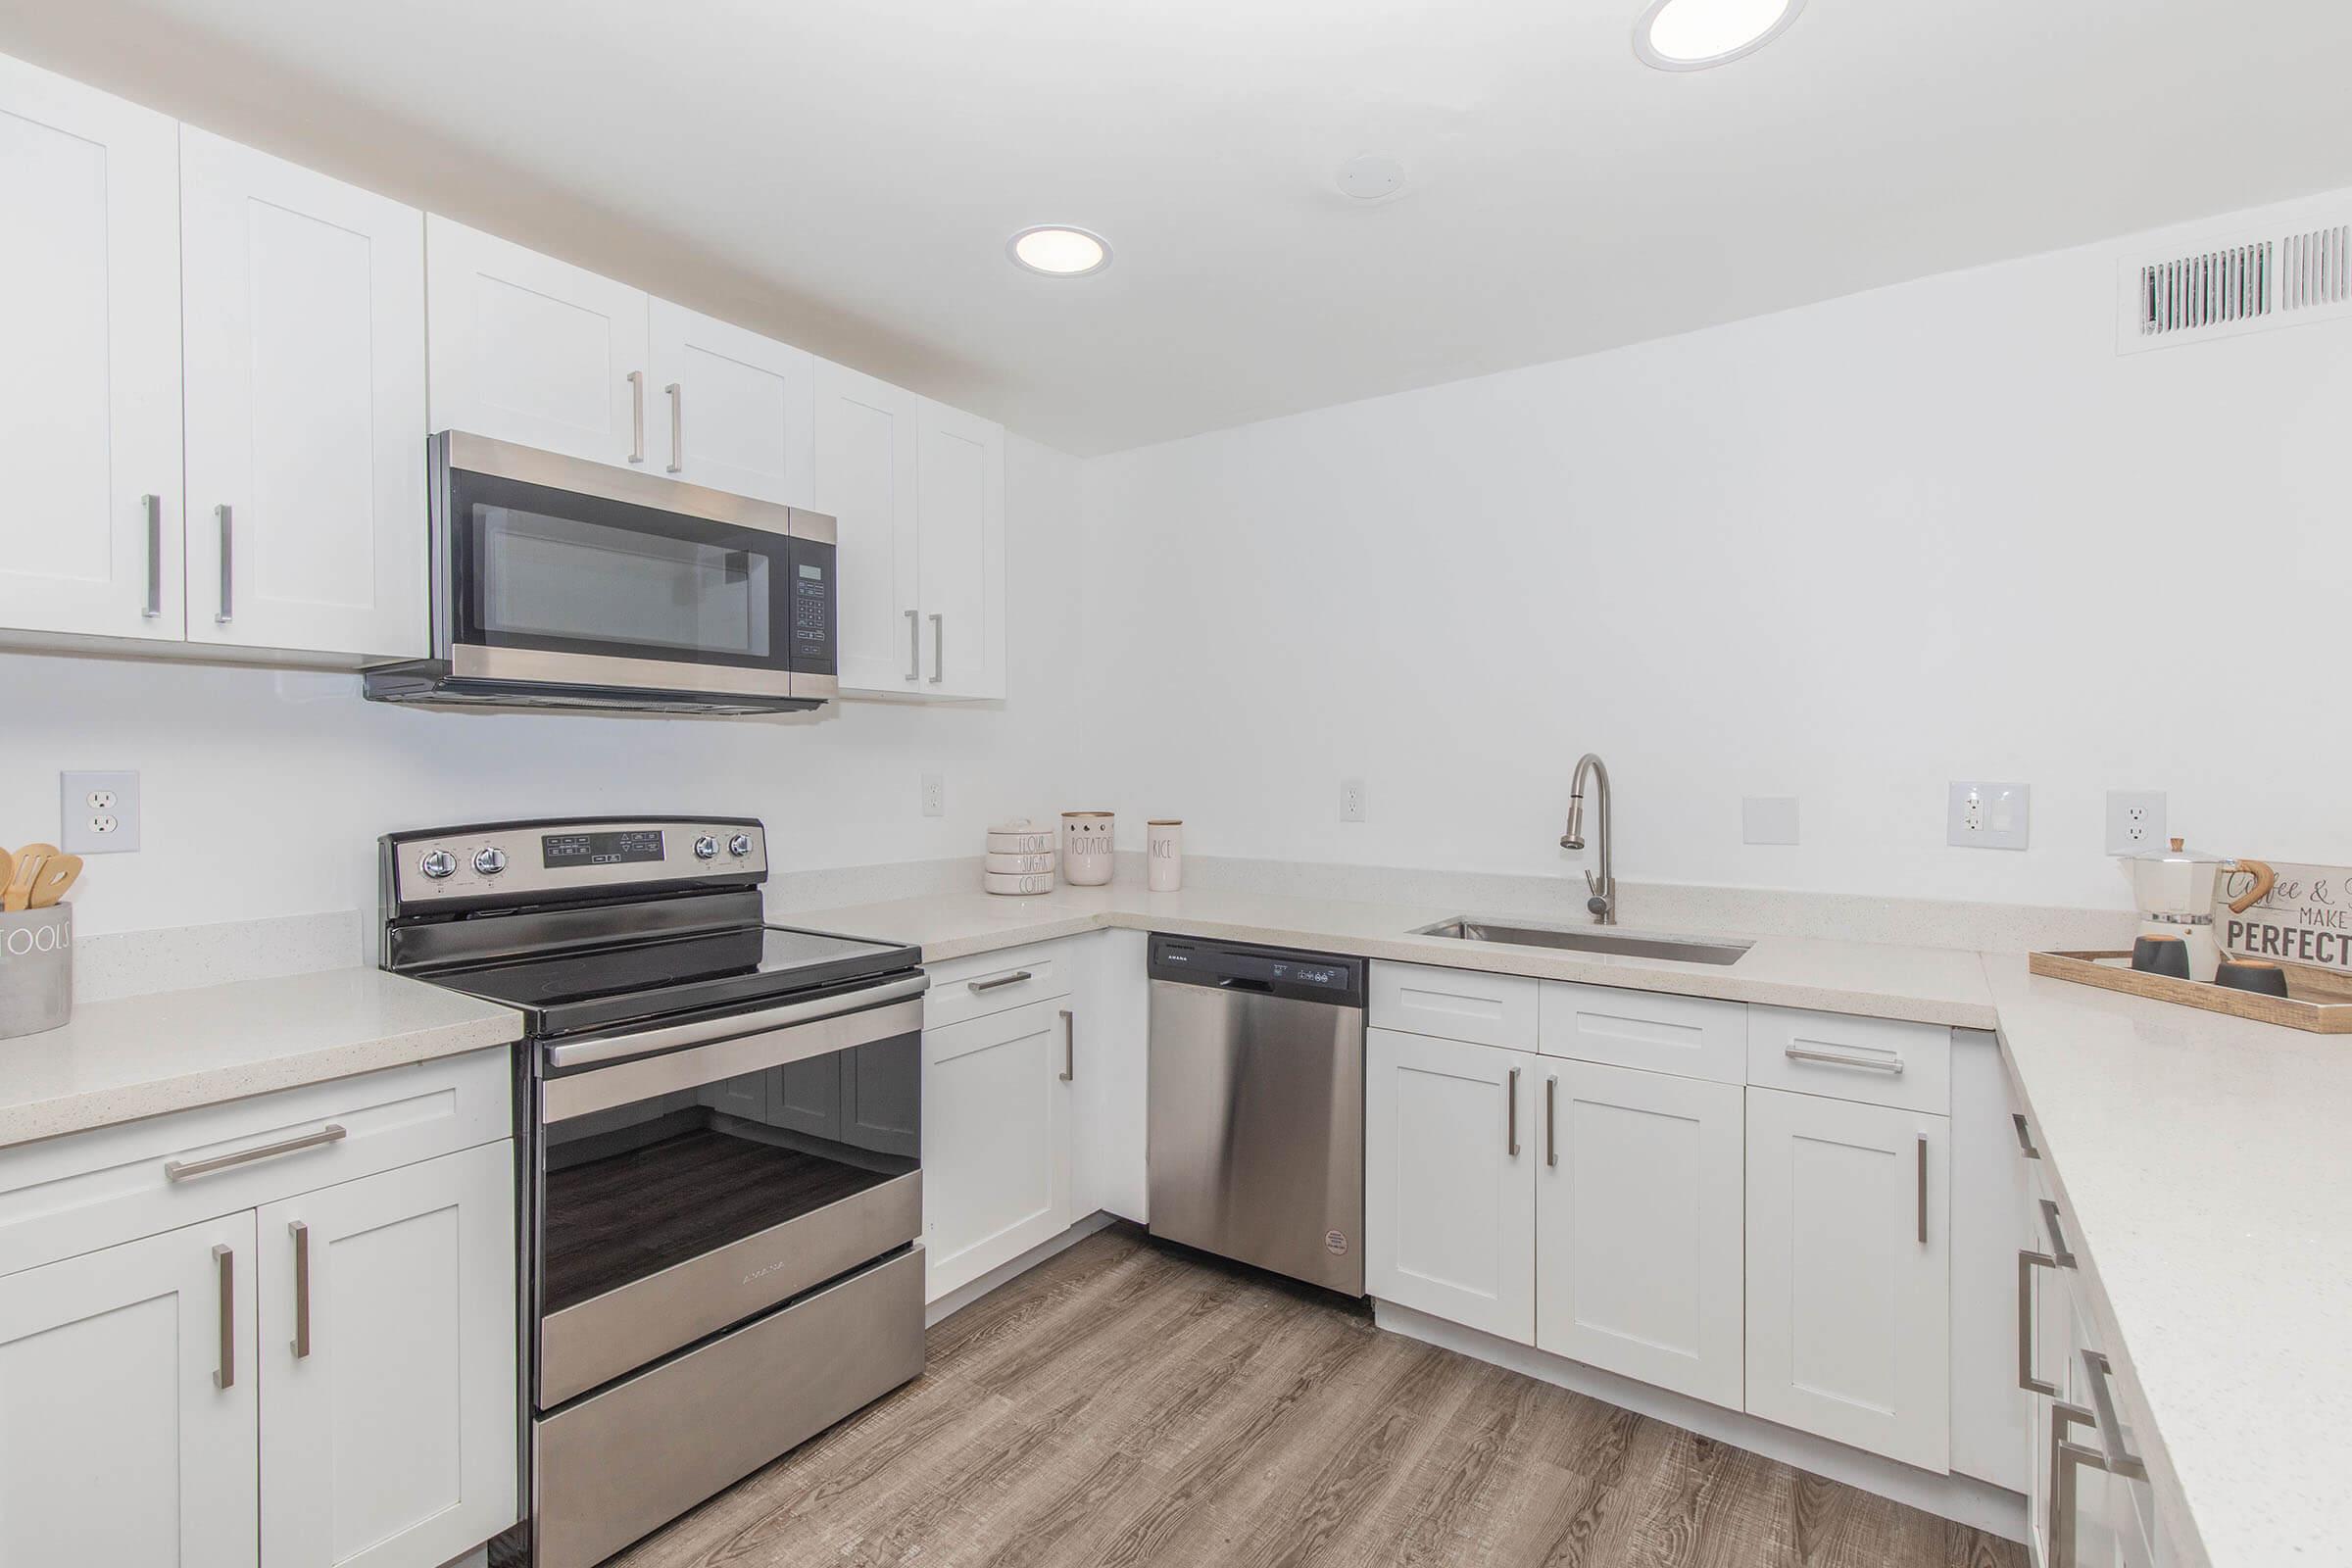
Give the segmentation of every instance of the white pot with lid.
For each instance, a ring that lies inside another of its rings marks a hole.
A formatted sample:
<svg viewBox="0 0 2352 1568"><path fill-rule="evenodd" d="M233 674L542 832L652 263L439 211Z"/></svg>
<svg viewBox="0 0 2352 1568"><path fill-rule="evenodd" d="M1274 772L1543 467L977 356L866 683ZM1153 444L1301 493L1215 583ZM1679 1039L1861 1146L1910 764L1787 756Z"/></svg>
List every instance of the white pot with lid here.
<svg viewBox="0 0 2352 1568"><path fill-rule="evenodd" d="M2244 872L2253 878L2246 889L2229 902L2231 912L2242 912L2269 893L2276 876L2265 861L2226 857L2185 849L2183 839L2174 838L2167 849L2144 852L2129 861L2140 922L2139 936L2182 937L2186 946L2190 980L2207 983L2213 982L2222 956L2213 932L2214 910L2221 877L2228 873Z"/></svg>

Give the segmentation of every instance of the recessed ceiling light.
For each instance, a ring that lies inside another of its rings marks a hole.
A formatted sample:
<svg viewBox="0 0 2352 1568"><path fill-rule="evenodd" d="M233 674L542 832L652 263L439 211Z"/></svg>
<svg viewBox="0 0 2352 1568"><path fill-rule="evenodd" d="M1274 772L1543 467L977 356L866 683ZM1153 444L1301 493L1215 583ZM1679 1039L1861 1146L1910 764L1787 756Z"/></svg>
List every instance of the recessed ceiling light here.
<svg viewBox="0 0 2352 1568"><path fill-rule="evenodd" d="M1102 237L1084 229L1063 225L1036 225L1014 234L1008 245L1008 254L1017 265L1043 274L1054 276L1078 276L1100 271L1110 263L1109 247Z"/></svg>
<svg viewBox="0 0 2352 1568"><path fill-rule="evenodd" d="M1665 71L1693 71L1721 65L1752 53L1788 28L1801 11L1805 0L1652 0L1634 28L1634 52L1646 64Z"/></svg>

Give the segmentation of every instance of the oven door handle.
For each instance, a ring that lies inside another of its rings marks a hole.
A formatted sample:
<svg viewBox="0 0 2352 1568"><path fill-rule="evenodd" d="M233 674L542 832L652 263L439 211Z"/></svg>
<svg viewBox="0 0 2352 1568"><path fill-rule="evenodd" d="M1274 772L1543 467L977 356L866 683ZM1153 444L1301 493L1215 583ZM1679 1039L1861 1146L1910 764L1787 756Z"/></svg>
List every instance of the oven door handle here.
<svg viewBox="0 0 2352 1568"><path fill-rule="evenodd" d="M688 1046L712 1043L770 1031L921 995L929 986L929 975L919 973L898 980L827 998L681 1024L549 1047L546 1055L548 1066L559 1069L610 1062Z"/></svg>

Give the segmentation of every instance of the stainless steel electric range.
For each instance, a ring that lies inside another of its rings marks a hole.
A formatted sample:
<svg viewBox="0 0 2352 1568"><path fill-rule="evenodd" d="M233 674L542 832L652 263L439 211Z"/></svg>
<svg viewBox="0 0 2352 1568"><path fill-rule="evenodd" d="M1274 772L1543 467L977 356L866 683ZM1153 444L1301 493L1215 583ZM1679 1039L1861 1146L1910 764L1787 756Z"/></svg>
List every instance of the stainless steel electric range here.
<svg viewBox="0 0 2352 1568"><path fill-rule="evenodd" d="M587 1568L922 1370L923 1346L920 1141L922 991L918 949L764 924L765 832L754 819L655 817L508 822L390 834L381 840L382 967L522 1009L529 1037L516 1055L526 1476L531 1517L517 1539L538 1568Z"/></svg>

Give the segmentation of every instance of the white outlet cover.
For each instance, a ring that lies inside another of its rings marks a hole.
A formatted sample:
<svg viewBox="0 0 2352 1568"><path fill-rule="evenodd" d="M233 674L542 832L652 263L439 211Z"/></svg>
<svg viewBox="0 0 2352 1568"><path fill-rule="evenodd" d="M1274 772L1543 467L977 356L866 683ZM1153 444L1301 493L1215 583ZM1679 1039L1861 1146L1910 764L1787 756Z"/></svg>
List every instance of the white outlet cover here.
<svg viewBox="0 0 2352 1568"><path fill-rule="evenodd" d="M2163 848L2167 842L2167 795L2161 791L2108 791L2106 796L2105 848L2109 856L2126 857Z"/></svg>
<svg viewBox="0 0 2352 1568"><path fill-rule="evenodd" d="M136 852L140 847L140 775L135 771L85 771L61 773L59 847L66 853L87 855ZM111 818L115 826L104 829L98 824ZM111 808L102 803L106 795L114 797Z"/></svg>
<svg viewBox="0 0 2352 1568"><path fill-rule="evenodd" d="M928 770L921 775L921 814L928 817L944 816L945 803L944 773Z"/></svg>
<svg viewBox="0 0 2352 1568"><path fill-rule="evenodd" d="M1956 848L2025 850L2029 845L2031 789L2026 783L1965 780L1949 781L1947 793L1947 843Z"/></svg>
<svg viewBox="0 0 2352 1568"><path fill-rule="evenodd" d="M1366 805L1364 780L1359 779L1343 780L1340 798L1339 820L1343 822L1362 822L1366 820Z"/></svg>
<svg viewBox="0 0 2352 1568"><path fill-rule="evenodd" d="M1750 845L1792 846L1799 844L1798 823L1798 799L1794 797L1746 797L1742 803L1743 843Z"/></svg>

